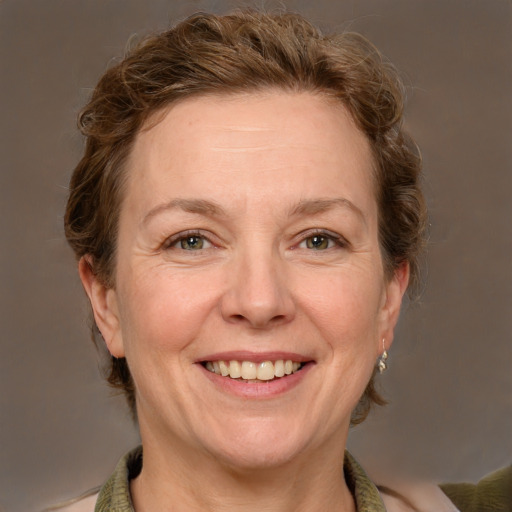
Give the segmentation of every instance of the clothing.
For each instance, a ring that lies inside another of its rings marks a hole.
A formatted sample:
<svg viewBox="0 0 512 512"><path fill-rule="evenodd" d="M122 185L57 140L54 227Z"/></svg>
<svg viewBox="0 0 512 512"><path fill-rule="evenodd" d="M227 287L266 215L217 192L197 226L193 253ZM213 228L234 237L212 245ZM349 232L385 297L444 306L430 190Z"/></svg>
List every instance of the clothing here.
<svg viewBox="0 0 512 512"><path fill-rule="evenodd" d="M512 465L492 473L481 480L476 484L463 483L459 484L447 484L441 485L441 489L446 493L459 509L465 512L512 512Z"/></svg>
<svg viewBox="0 0 512 512"><path fill-rule="evenodd" d="M142 448L138 447L125 456L118 464L113 474L100 491L96 505L95 512L134 512L129 491L129 480L138 475L142 466ZM343 468L347 484L355 499L358 512L387 512L378 490L355 459L346 452Z"/></svg>
<svg viewBox="0 0 512 512"><path fill-rule="evenodd" d="M419 484L400 487L400 493L383 489L379 490L352 456L346 451L343 467L346 483L354 498L357 512L512 512L512 466L499 471L482 480L479 484L449 484L439 487L432 484ZM50 509L61 512L134 512L129 489L129 482L139 474L142 467L142 447L138 447L127 454L120 460L114 472L97 494L95 490L86 497L64 508L57 507Z"/></svg>

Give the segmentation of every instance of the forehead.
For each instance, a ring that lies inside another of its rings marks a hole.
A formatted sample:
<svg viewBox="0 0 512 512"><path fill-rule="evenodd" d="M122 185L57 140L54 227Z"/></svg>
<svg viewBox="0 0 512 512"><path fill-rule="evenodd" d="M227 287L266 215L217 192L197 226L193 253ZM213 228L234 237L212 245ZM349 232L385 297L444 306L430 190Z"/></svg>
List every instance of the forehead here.
<svg viewBox="0 0 512 512"><path fill-rule="evenodd" d="M297 193L307 195L307 190L325 196L333 185L339 184L349 194L360 195L359 200L369 191L373 198L373 161L369 144L345 107L324 95L268 91L259 93L195 97L184 100L163 110L151 119L138 135L128 161L128 196L137 193L138 199L148 203L162 199L172 188L174 194L201 194L230 190L235 186L239 192L254 196L277 183L292 183L302 185L303 190L293 189ZM216 189L205 187L205 183L217 185Z"/></svg>

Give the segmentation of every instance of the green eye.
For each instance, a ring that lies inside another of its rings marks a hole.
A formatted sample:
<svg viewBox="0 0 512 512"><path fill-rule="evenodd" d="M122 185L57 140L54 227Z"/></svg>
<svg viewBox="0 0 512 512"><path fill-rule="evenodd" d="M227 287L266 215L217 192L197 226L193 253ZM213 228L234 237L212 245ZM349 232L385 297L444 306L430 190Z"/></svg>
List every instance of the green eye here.
<svg viewBox="0 0 512 512"><path fill-rule="evenodd" d="M201 236L192 235L181 239L180 244L181 249L191 251L199 250L203 248L204 244L204 240Z"/></svg>
<svg viewBox="0 0 512 512"><path fill-rule="evenodd" d="M331 246L332 240L324 236L320 235L314 235L306 239L306 247L309 249L318 250L322 250L327 249Z"/></svg>

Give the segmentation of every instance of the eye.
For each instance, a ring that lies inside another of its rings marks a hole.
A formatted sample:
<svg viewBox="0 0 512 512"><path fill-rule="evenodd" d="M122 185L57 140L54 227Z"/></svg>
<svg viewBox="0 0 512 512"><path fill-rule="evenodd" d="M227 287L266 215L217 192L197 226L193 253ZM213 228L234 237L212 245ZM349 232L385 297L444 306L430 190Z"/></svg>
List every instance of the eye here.
<svg viewBox="0 0 512 512"><path fill-rule="evenodd" d="M182 234L172 238L167 244L167 248L172 249L180 249L186 251L198 251L212 247L211 242L203 236L199 234L193 233L187 234Z"/></svg>
<svg viewBox="0 0 512 512"><path fill-rule="evenodd" d="M328 249L336 245L336 242L330 237L326 235L322 234L317 234L310 236L303 240L299 246L300 247L319 251Z"/></svg>
<svg viewBox="0 0 512 512"><path fill-rule="evenodd" d="M335 233L322 231L318 232L306 233L303 239L298 245L299 248L312 250L315 251L323 251L337 247L347 247L348 244L344 238Z"/></svg>
<svg viewBox="0 0 512 512"><path fill-rule="evenodd" d="M325 236L321 235L315 235L309 237L305 240L306 246L309 249L318 250L322 250L330 248L335 243L331 239Z"/></svg>
<svg viewBox="0 0 512 512"><path fill-rule="evenodd" d="M204 238L196 235L192 235L185 238L182 238L179 242L181 249L194 251L195 250L199 250L204 248L205 242Z"/></svg>

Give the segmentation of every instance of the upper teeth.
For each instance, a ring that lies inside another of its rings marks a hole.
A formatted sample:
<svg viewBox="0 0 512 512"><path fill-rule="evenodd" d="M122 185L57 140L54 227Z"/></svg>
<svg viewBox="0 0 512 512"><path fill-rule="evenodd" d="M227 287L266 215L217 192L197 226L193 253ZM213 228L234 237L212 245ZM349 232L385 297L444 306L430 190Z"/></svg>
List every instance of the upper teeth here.
<svg viewBox="0 0 512 512"><path fill-rule="evenodd" d="M261 380L266 381L271 380L276 377L281 377L294 373L301 367L301 363L290 360L265 361L258 363L250 361L224 361L221 360L217 361L207 361L206 368L210 371L225 377L229 376L234 379L241 378L245 380Z"/></svg>

